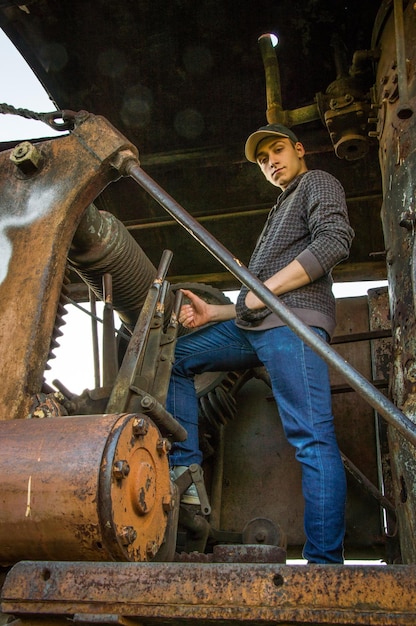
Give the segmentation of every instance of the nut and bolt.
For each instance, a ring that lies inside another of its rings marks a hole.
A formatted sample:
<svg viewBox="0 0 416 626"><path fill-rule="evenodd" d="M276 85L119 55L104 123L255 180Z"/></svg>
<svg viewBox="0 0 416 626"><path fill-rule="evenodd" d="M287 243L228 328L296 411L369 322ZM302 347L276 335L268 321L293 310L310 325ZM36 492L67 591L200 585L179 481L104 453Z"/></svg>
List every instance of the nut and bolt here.
<svg viewBox="0 0 416 626"><path fill-rule="evenodd" d="M168 440L163 438L164 439L159 439L156 445L156 449L159 455L167 455L169 452L171 448L171 444Z"/></svg>
<svg viewBox="0 0 416 626"><path fill-rule="evenodd" d="M137 536L137 533L135 529L131 526L123 526L118 536L123 546L127 546L132 544L135 540Z"/></svg>
<svg viewBox="0 0 416 626"><path fill-rule="evenodd" d="M35 173L40 167L42 156L41 152L34 145L27 141L24 141L16 146L10 155L10 159L19 169L23 173L27 175Z"/></svg>
<svg viewBox="0 0 416 626"><path fill-rule="evenodd" d="M141 405L143 409L150 409L154 407L155 401L151 396L147 395L145 395L141 400Z"/></svg>
<svg viewBox="0 0 416 626"><path fill-rule="evenodd" d="M130 471L130 467L127 461L125 460L118 460L120 461L116 461L113 465L113 476L118 480L123 479L127 477Z"/></svg>
<svg viewBox="0 0 416 626"><path fill-rule="evenodd" d="M147 420L143 417L135 417L132 424L133 435L136 437L142 436L146 435L149 429L149 424Z"/></svg>

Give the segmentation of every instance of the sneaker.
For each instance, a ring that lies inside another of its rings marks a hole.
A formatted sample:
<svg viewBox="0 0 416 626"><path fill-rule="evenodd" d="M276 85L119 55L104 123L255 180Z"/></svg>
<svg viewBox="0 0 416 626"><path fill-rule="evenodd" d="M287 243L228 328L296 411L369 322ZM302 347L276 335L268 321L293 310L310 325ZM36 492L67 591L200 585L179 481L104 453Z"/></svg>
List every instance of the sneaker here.
<svg viewBox="0 0 416 626"><path fill-rule="evenodd" d="M200 505L200 501L196 487L193 482L181 496L181 502L185 504ZM183 474L189 468L186 466L175 466L170 469L170 476L172 481L175 482L177 478Z"/></svg>

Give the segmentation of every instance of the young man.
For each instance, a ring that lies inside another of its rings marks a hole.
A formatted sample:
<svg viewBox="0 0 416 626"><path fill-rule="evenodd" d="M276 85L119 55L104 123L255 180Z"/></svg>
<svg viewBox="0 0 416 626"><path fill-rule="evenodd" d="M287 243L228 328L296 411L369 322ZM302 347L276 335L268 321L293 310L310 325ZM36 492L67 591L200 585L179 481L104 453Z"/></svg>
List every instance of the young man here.
<svg viewBox="0 0 416 626"><path fill-rule="evenodd" d="M171 466L176 477L192 463L201 463L202 456L198 446L198 403L193 382L194 375L207 371L231 371L264 365L270 376L272 388L287 439L296 448L296 457L302 466L302 487L305 504L304 523L306 538L303 554L309 563L342 563L345 520L346 480L334 430L327 364L295 334L246 287L242 287L236 305L209 305L188 290L184 292L191 302L181 307L180 322L186 327L196 329L210 322L218 322L178 339L168 398L167 408L188 431L188 439L171 450ZM245 148L247 160L257 163L267 180L282 191L270 213L251 258L249 269L303 321L328 341L335 327L335 303L332 291L331 269L348 256L354 233L349 224L344 191L338 181L328 173L318 170L308 171L304 158L305 149L291 130L279 124L273 124L261 128L248 137ZM198 504L198 497L193 484L184 495L182 502Z"/></svg>

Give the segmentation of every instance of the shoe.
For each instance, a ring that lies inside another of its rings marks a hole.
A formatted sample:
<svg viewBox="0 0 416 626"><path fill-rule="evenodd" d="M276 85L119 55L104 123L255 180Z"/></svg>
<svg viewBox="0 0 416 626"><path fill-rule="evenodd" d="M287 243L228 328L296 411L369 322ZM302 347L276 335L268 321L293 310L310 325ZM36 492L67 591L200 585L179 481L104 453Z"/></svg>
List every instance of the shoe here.
<svg viewBox="0 0 416 626"><path fill-rule="evenodd" d="M200 501L196 487L193 482L188 488L181 496L181 502L185 504L200 505ZM172 481L175 482L184 472L188 470L188 466L175 466L170 469L170 476Z"/></svg>

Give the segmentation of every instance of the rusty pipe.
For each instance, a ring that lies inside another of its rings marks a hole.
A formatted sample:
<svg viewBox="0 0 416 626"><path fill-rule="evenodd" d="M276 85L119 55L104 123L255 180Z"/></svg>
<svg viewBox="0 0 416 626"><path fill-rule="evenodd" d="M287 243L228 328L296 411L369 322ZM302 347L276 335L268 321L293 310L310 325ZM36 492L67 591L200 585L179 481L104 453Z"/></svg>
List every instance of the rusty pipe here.
<svg viewBox="0 0 416 626"><path fill-rule="evenodd" d="M277 59L272 42L272 38L271 34L263 34L258 40L260 50L263 62L265 73L267 110L266 115L268 123L283 123L284 115L282 104L280 72Z"/></svg>
<svg viewBox="0 0 416 626"><path fill-rule="evenodd" d="M299 124L315 120L320 118L319 112L316 103L292 110L284 110L282 104L280 72L277 57L272 42L272 34L265 34L259 37L258 41L265 71L266 95L267 108L266 113L267 122L271 124L276 123L284 124L288 127Z"/></svg>

